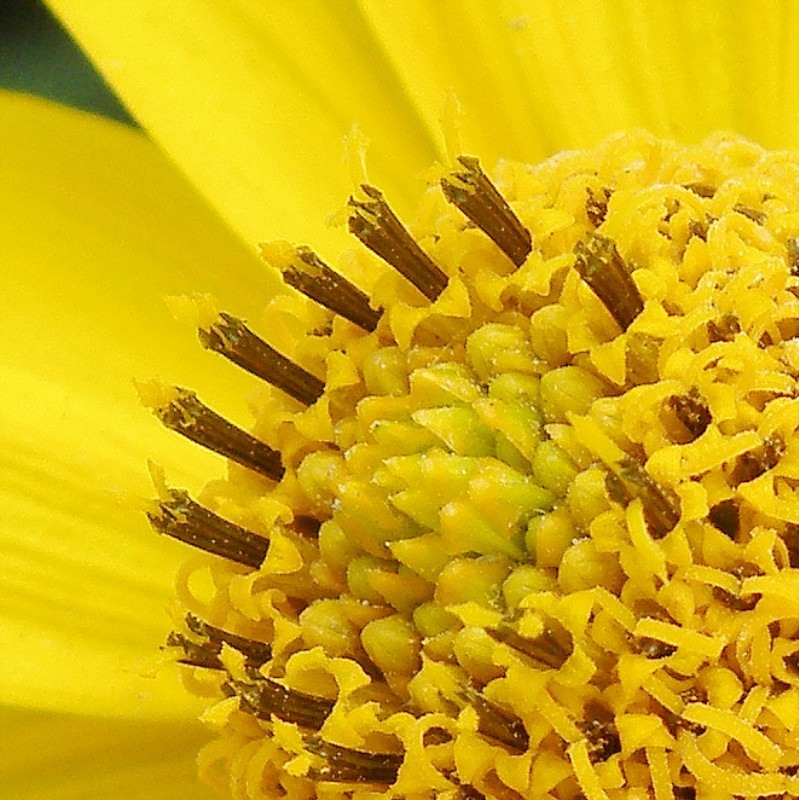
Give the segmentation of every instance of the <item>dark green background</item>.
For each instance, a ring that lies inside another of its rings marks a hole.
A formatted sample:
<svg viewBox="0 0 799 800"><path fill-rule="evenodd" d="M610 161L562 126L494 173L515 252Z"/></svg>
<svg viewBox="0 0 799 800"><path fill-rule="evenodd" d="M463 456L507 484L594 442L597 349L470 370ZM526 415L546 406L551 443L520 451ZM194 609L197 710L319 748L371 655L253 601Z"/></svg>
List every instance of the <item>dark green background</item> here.
<svg viewBox="0 0 799 800"><path fill-rule="evenodd" d="M0 88L37 94L53 100L110 117L131 124L135 124L78 48L39 0L0 0Z"/></svg>

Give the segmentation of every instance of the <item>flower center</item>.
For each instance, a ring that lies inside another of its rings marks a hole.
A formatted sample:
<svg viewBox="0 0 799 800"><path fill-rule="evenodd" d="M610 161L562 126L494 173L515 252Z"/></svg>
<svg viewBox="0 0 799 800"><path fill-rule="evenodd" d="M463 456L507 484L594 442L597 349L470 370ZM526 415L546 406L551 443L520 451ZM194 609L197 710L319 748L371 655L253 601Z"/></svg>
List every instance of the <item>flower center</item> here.
<svg viewBox="0 0 799 800"><path fill-rule="evenodd" d="M799 793L799 437L799 157L768 152L735 137L718 137L691 149L632 133L611 139L593 152L564 153L537 166L502 164L495 186L474 158L464 157L423 198L415 225L406 228L377 189L367 185L349 202L349 229L365 247L347 254L335 271L310 249L272 242L263 253L299 293L272 301L269 344L238 319L198 299L201 343L265 381L250 434L220 417L189 391L152 385L141 391L165 425L230 459L229 478L209 484L199 502L159 481L160 499L148 513L153 527L198 549L176 580L182 615L168 641L194 690L214 699L204 718L219 734L199 757L204 776L240 798L604 798L793 795Z"/></svg>

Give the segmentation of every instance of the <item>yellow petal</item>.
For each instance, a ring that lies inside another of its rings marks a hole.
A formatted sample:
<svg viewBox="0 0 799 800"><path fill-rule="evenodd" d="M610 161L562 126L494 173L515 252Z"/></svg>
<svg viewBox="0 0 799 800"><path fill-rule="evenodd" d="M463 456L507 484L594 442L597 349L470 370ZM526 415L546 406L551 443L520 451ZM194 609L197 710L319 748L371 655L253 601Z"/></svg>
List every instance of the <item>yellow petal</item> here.
<svg viewBox="0 0 799 800"><path fill-rule="evenodd" d="M437 3L424 0L362 0L370 24L415 101L418 112L428 126L434 126L440 94L451 87L464 105L463 144L488 162L501 156L531 160L563 148L592 145L614 131L640 126L667 137L696 141L715 129L734 129L769 146L795 146L799 140L797 128L799 77L791 58L799 26L799 7L794 3L730 3L726 0L663 3L658 0L612 0L600 3L575 3L570 0L511 0L489 3L471 0Z"/></svg>
<svg viewBox="0 0 799 800"><path fill-rule="evenodd" d="M0 708L0 728L3 740L2 782L4 795L19 800L77 800L81 798L121 797L127 800L210 800L216 795L197 781L195 763L197 750L207 738L201 728L185 722L162 723L109 720Z"/></svg>
<svg viewBox="0 0 799 800"><path fill-rule="evenodd" d="M0 147L4 160L0 194L0 295L4 300L0 324L0 575L0 701L45 708L145 717L167 717L189 713L190 705L171 674L148 678L145 658L156 651L170 625L165 613L173 572L182 554L178 545L158 538L130 503L132 497L151 495L145 460L156 455L175 483L196 489L224 468L222 461L164 431L138 401L131 379L156 375L203 390L204 397L232 415L244 415L244 396L255 384L213 354L201 350L192 331L172 321L161 297L166 293L208 288L232 311L246 315L269 296L275 280L194 195L174 169L142 135L111 123L20 96L0 94Z"/></svg>
<svg viewBox="0 0 799 800"><path fill-rule="evenodd" d="M754 4L712 0L698 4L629 0L576 4L568 0L453 0L434 4L424 0L301 1L287 4L239 0L215 7L184 0L172 2L110 0L102 5L73 0L49 1L135 115L247 241L278 236L337 247L344 237L316 227L349 191L347 171L341 163L341 138L357 122L373 140L373 179L404 201L415 190L413 176L435 156L444 97L453 90L464 106L463 145L490 163L500 157L534 160L564 147L591 145L615 130L643 127L665 136L693 141L718 128L732 128L769 146L789 146L798 142L799 78L789 59L799 28L799 6L793 3Z"/></svg>
<svg viewBox="0 0 799 800"><path fill-rule="evenodd" d="M415 197L414 174L429 165L434 153L428 131L418 122L404 87L370 32L356 4L306 0L295 3L266 3L253 0L235 0L221 4L176 0L164 3L153 0L109 0L100 4L73 0L53 0L52 6L132 112L247 242L280 237L306 242L312 232L315 245L332 239L320 223L342 204L351 188L343 160L343 139L356 123L375 143L372 180L391 187L392 200Z"/></svg>

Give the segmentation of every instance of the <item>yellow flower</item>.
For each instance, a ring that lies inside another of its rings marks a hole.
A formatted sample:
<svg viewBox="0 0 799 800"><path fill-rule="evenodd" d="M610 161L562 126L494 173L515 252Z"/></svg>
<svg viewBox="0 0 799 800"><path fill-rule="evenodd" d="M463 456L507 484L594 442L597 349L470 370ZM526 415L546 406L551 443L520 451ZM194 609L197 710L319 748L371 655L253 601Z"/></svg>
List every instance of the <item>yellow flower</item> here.
<svg viewBox="0 0 799 800"><path fill-rule="evenodd" d="M137 403L129 379L156 374L202 390L204 397L231 417L247 418L244 400L252 384L202 353L162 309L164 294L209 291L236 314L255 319L279 283L254 256L254 242L274 237L310 242L333 256L344 237L320 225L351 189L340 141L357 122L374 143L370 177L405 211L419 194L418 173L443 154L438 117L444 93L453 88L464 106L463 145L489 165L502 156L532 162L562 148L593 145L615 130L644 127L660 135L693 141L716 129L733 129L769 147L796 146L799 75L792 61L799 14L793 3L526 3L506 4L402 2L268 4L55 0L54 7L153 139L24 97L3 96L0 123L3 158L3 296L0 396L3 435L0 663L4 729L4 791L15 797L204 797L193 777L193 756L203 735L191 724L199 709L166 671L149 676L147 658L163 640L163 615L181 549L153 536L125 502L131 494L149 494L142 465L151 456L164 463L172 482L196 490L218 470L218 461L156 429Z"/></svg>

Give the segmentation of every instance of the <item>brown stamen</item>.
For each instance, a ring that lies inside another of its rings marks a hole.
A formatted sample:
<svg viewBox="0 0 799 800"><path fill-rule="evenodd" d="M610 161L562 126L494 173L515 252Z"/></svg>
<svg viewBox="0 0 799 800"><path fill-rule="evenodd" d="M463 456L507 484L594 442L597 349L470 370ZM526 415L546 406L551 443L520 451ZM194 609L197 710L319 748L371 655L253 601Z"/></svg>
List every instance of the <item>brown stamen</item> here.
<svg viewBox="0 0 799 800"><path fill-rule="evenodd" d="M308 729L317 730L321 728L334 705L333 701L287 687L273 680L259 676L253 683L230 680L229 684L242 703L244 709L257 718L268 721L272 716Z"/></svg>
<svg viewBox="0 0 799 800"><path fill-rule="evenodd" d="M186 491L169 489L169 499L161 501L157 510L146 514L155 530L204 551L256 569L262 564L269 546L269 540L219 516L192 500Z"/></svg>
<svg viewBox="0 0 799 800"><path fill-rule="evenodd" d="M676 716L671 713L668 713L665 720L670 729L675 730L679 728L685 729L698 736L702 734L706 731L706 727L698 723L686 720L681 716ZM679 696L685 705L696 703L706 703L708 699L707 693L703 689L693 686L679 692Z"/></svg>
<svg viewBox="0 0 799 800"><path fill-rule="evenodd" d="M608 210L608 205L612 192L608 188L602 187L598 192L594 192L591 187L586 187L586 193L587 195L585 205L586 214L590 222L596 227L603 223Z"/></svg>
<svg viewBox="0 0 799 800"><path fill-rule="evenodd" d="M327 265L308 247L295 247L296 258L282 273L286 283L292 286L311 299L369 332L376 328L382 312L374 309L369 305L369 296Z"/></svg>
<svg viewBox="0 0 799 800"><path fill-rule="evenodd" d="M638 637L633 640L634 650L649 659L656 660L662 659L671 656L676 652L677 648L674 646L649 637Z"/></svg>
<svg viewBox="0 0 799 800"><path fill-rule="evenodd" d="M374 752L349 748L327 742L317 737L309 737L306 742L308 750L328 762L322 767L312 770L312 777L317 780L345 783L367 783L390 784L395 781L404 758L404 754L381 752Z"/></svg>
<svg viewBox="0 0 799 800"><path fill-rule="evenodd" d="M507 202L482 169L477 158L469 156L459 156L457 160L463 168L454 170L451 175L441 180L442 190L446 198L458 208L463 214L492 239L517 267L524 263L532 247L531 235L513 211Z"/></svg>
<svg viewBox="0 0 799 800"><path fill-rule="evenodd" d="M676 653L677 647L650 637L640 636L632 638L632 646L635 651L650 659L663 659ZM674 619L667 611L651 599L643 599L635 602L634 610L639 618L648 618L674 624Z"/></svg>
<svg viewBox="0 0 799 800"><path fill-rule="evenodd" d="M715 221L707 214L704 220L691 219L688 224L688 230L690 237L696 237L706 242L710 225Z"/></svg>
<svg viewBox="0 0 799 800"><path fill-rule="evenodd" d="M486 796L478 790L470 785L461 784L458 789L458 797L462 800L486 800Z"/></svg>
<svg viewBox="0 0 799 800"><path fill-rule="evenodd" d="M717 188L711 185L699 182L695 182L693 183L685 184L684 187L698 196L706 199L714 197Z"/></svg>
<svg viewBox="0 0 799 800"><path fill-rule="evenodd" d="M726 313L717 320L711 320L707 323L708 341L712 343L720 341L733 341L736 335L741 332L740 322L736 316L730 313Z"/></svg>
<svg viewBox="0 0 799 800"><path fill-rule="evenodd" d="M279 481L284 471L279 453L246 432L235 426L208 408L199 400L194 392L176 387L174 397L166 404L155 409L157 415L164 425L191 440L275 481Z"/></svg>
<svg viewBox="0 0 799 800"><path fill-rule="evenodd" d="M788 257L788 261L791 275L795 277L799 276L799 238L789 238L786 243L786 248Z"/></svg>
<svg viewBox="0 0 799 800"><path fill-rule="evenodd" d="M768 218L766 213L741 203L738 203L733 206L734 211L746 217L757 224L764 225Z"/></svg>
<svg viewBox="0 0 799 800"><path fill-rule="evenodd" d="M321 523L318 519L307 515L297 514L292 522L292 529L300 536L307 539L315 539L318 537Z"/></svg>
<svg viewBox="0 0 799 800"><path fill-rule="evenodd" d="M740 455L736 460L735 465L727 482L732 486L753 480L776 466L786 449L784 441L778 436L770 436L765 439L762 445Z"/></svg>
<svg viewBox="0 0 799 800"><path fill-rule="evenodd" d="M290 395L305 405L310 405L320 397L324 390L324 382L281 354L255 334L240 320L226 313L221 313L217 321L207 329L200 329L198 333L201 343L207 348L219 353L244 369Z"/></svg>
<svg viewBox="0 0 799 800"><path fill-rule="evenodd" d="M792 523L788 523L781 535L786 547L788 553L789 565L794 568L799 568L799 525Z"/></svg>
<svg viewBox="0 0 799 800"><path fill-rule="evenodd" d="M618 478L631 499L640 499L643 505L644 515L653 538L661 538L671 531L679 520L679 512L676 501L671 497L655 482L638 462L631 458L625 458L620 464L620 472Z"/></svg>
<svg viewBox="0 0 799 800"><path fill-rule="evenodd" d="M245 655L249 665L257 668L271 659L271 648L269 644L237 635L211 625L192 614L187 614L185 619L189 630L206 640L210 644L221 650L222 644L227 644Z"/></svg>
<svg viewBox="0 0 799 800"><path fill-rule="evenodd" d="M491 637L517 650L543 665L558 670L572 653L572 644L570 634L563 629L556 629L552 624L545 628L542 634L534 639L529 639L521 636L508 626L487 631Z"/></svg>
<svg viewBox="0 0 799 800"><path fill-rule="evenodd" d="M529 744L529 737L521 719L505 711L482 696L479 692L466 688L461 695L463 700L472 705L477 713L479 722L478 729L479 733L520 752L525 752Z"/></svg>
<svg viewBox="0 0 799 800"><path fill-rule="evenodd" d="M691 442L703 434L711 422L712 418L710 411L696 389L692 387L686 395L674 395L668 398L667 403L668 408L672 410L677 419L689 433Z"/></svg>
<svg viewBox="0 0 799 800"><path fill-rule="evenodd" d="M611 712L593 702L586 710L589 716L585 721L578 723L578 727L585 733L588 743L589 757L593 763L603 762L612 755L621 751L620 739Z"/></svg>
<svg viewBox="0 0 799 800"><path fill-rule="evenodd" d="M740 530L740 521L738 501L733 498L721 501L710 508L708 515L708 519L716 528L729 537L732 541L736 541Z"/></svg>
<svg viewBox="0 0 799 800"><path fill-rule="evenodd" d="M179 659L179 663L195 666L221 670L224 666L219 658L223 645L228 645L245 655L247 665L256 669L271 659L271 648L268 644L237 635L213 626L191 614L186 614L186 624L191 632L203 638L201 642L197 642L178 632L170 632L166 644L170 647L180 647L185 655Z"/></svg>
<svg viewBox="0 0 799 800"><path fill-rule="evenodd" d="M761 598L761 594L752 594L744 596L735 595L719 587L713 587L713 594L714 598L721 602L729 608L736 611L749 611L753 610Z"/></svg>
<svg viewBox="0 0 799 800"><path fill-rule="evenodd" d="M388 205L379 189L364 184L361 188L368 199L360 200L350 197L349 204L352 210L349 220L349 229L363 244L394 268L422 292L430 301L434 301L446 287L448 280L447 276L419 246Z"/></svg>
<svg viewBox="0 0 799 800"><path fill-rule="evenodd" d="M580 275L602 302L622 329L625 331L643 309L643 300L630 274L613 241L603 236L595 235L589 239L588 243L578 242L575 250L576 256L575 267Z"/></svg>
<svg viewBox="0 0 799 800"><path fill-rule="evenodd" d="M179 647L183 652L183 656L178 659L179 663L191 666L219 670L224 668L219 657L219 649L212 643L208 642L196 643L184 635L178 632L172 632L167 636L166 647Z"/></svg>

